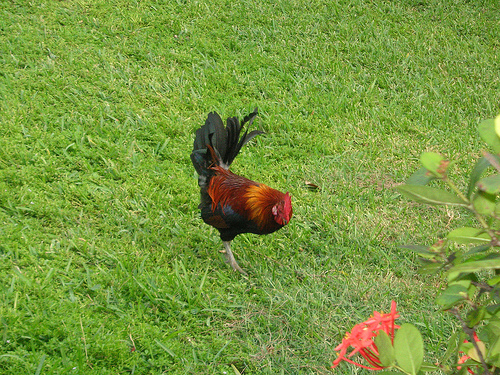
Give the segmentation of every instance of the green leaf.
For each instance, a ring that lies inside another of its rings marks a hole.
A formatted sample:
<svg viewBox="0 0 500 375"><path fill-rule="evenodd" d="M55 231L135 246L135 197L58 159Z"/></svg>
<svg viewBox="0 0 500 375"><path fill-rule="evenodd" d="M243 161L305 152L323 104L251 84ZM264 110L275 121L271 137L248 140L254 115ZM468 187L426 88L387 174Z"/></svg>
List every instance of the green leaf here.
<svg viewBox="0 0 500 375"><path fill-rule="evenodd" d="M374 339L375 344L379 352L379 359L383 367L390 367L394 364L395 358L394 349L391 340L387 334L387 333L383 331L379 331L378 335Z"/></svg>
<svg viewBox="0 0 500 375"><path fill-rule="evenodd" d="M500 318L496 316L492 317L488 323L485 327L485 331L489 340L489 348L487 362L492 364L500 368Z"/></svg>
<svg viewBox="0 0 500 375"><path fill-rule="evenodd" d="M500 191L500 174L495 174L497 175L493 175L480 179L476 184L479 190L492 195L497 195Z"/></svg>
<svg viewBox="0 0 500 375"><path fill-rule="evenodd" d="M413 200L417 202L423 203L431 205L450 205L467 206L467 202L466 202L454 194L450 192L426 186L412 185L402 185L397 187L400 193Z"/></svg>
<svg viewBox="0 0 500 375"><path fill-rule="evenodd" d="M478 323L484 319L486 311L486 309L484 306L477 309L472 310L467 314L466 319L467 326L471 328L478 324Z"/></svg>
<svg viewBox="0 0 500 375"><path fill-rule="evenodd" d="M484 329L489 338L490 343L498 337L500 337L500 318L496 316L494 316L489 320L488 324L485 325Z"/></svg>
<svg viewBox="0 0 500 375"><path fill-rule="evenodd" d="M458 279L462 273L456 272L448 272L447 277L448 284L449 283L451 283Z"/></svg>
<svg viewBox="0 0 500 375"><path fill-rule="evenodd" d="M493 286L498 284L499 282L500 284L500 275L498 275L496 276L491 278L487 281L488 285Z"/></svg>
<svg viewBox="0 0 500 375"><path fill-rule="evenodd" d="M461 302L468 297L468 288L458 284L454 284L447 287L436 300L436 304L443 306L443 309L446 310Z"/></svg>
<svg viewBox="0 0 500 375"><path fill-rule="evenodd" d="M485 215L491 215L495 212L496 204L495 199L496 201L496 195L489 194L480 190L476 195L473 200L473 206L476 211L480 214Z"/></svg>
<svg viewBox="0 0 500 375"><path fill-rule="evenodd" d="M459 332L455 332L450 336L445 354L442 360L443 364L447 362L451 357L456 355L458 351L459 344L457 339L459 335Z"/></svg>
<svg viewBox="0 0 500 375"><path fill-rule="evenodd" d="M456 283L460 284L468 288L472 281L477 282L478 280L476 275L469 273L467 274L458 272L450 271L447 276L447 280L449 284Z"/></svg>
<svg viewBox="0 0 500 375"><path fill-rule="evenodd" d="M431 181L435 179L437 179L424 167L422 167L410 176L406 182L407 185L418 185L422 186L427 184Z"/></svg>
<svg viewBox="0 0 500 375"><path fill-rule="evenodd" d="M478 281L477 276L473 273L464 273L460 272L450 271L447 276L448 282L448 286L455 285L460 285L467 288L468 292L469 298L472 298L477 289L474 283Z"/></svg>
<svg viewBox="0 0 500 375"><path fill-rule="evenodd" d="M496 154L500 153L500 140L499 136L495 133L495 119L489 119L483 121L479 124L478 129L480 135L484 142L488 144Z"/></svg>
<svg viewBox="0 0 500 375"><path fill-rule="evenodd" d="M405 246L400 246L400 248L407 249L426 259L432 259L436 257L436 253L434 253L428 250L429 249L427 246L419 245L403 245Z"/></svg>
<svg viewBox="0 0 500 375"><path fill-rule="evenodd" d="M450 271L457 272L476 272L484 270L496 269L500 269L500 254L489 254L482 259L473 261L467 262L462 263L453 267L452 267Z"/></svg>
<svg viewBox="0 0 500 375"><path fill-rule="evenodd" d="M492 322L492 320L490 318L496 315L500 312L500 304L497 303L497 304L487 306L486 308L487 312L487 315L490 320L489 323L490 325ZM500 336L500 326L499 329L498 335Z"/></svg>
<svg viewBox="0 0 500 375"><path fill-rule="evenodd" d="M411 324L405 323L397 331L394 341L394 347L396 360L400 368L404 371L410 374L415 375L417 374L422 364L424 352L423 349L423 342L421 334L416 327Z"/></svg>
<svg viewBox="0 0 500 375"><path fill-rule="evenodd" d="M451 282L449 282L449 286L452 285L460 285L467 289L469 289L469 288L472 284L471 280L466 279L460 280L456 280L455 278L455 281ZM462 274L461 272L460 274ZM467 275L469 275L468 273Z"/></svg>
<svg viewBox="0 0 500 375"><path fill-rule="evenodd" d="M496 366L496 367L500 367L500 337L498 337L495 341L490 344L490 347L488 353L487 363L490 363Z"/></svg>
<svg viewBox="0 0 500 375"><path fill-rule="evenodd" d="M475 347L473 346L472 348L468 350L467 355L472 359L477 362L480 362L479 354ZM486 349L485 344L481 341L479 341L475 343L477 345L479 350L483 357L484 358L485 357Z"/></svg>
<svg viewBox="0 0 500 375"><path fill-rule="evenodd" d="M459 346L459 351L464 352L464 353L471 349L473 346L473 344L467 340L471 340L470 339L469 335L463 334L464 340Z"/></svg>
<svg viewBox="0 0 500 375"><path fill-rule="evenodd" d="M487 244L478 245L471 248L466 252L465 251L464 256L472 256L472 255L487 251L491 249L491 243L487 243Z"/></svg>
<svg viewBox="0 0 500 375"><path fill-rule="evenodd" d="M420 257L419 262L423 265L418 269L418 273L423 275L430 274L436 274L443 266L441 263L433 262L429 260Z"/></svg>
<svg viewBox="0 0 500 375"><path fill-rule="evenodd" d="M425 169L427 169L430 173L436 177L440 178L444 176L448 162L445 161L444 157L437 153L431 152L423 152L420 158L421 163Z"/></svg>
<svg viewBox="0 0 500 375"><path fill-rule="evenodd" d="M468 187L467 195L469 198L471 197L475 187L476 187L476 184L479 180L486 169L491 166L489 160L484 157L481 157L476 163L472 171L471 172L470 179ZM500 159L497 155L490 154L491 157L496 158L499 162L500 164Z"/></svg>
<svg viewBox="0 0 500 375"><path fill-rule="evenodd" d="M420 371L427 372L431 372L440 370L440 367L433 364L427 362L423 362L420 368Z"/></svg>
<svg viewBox="0 0 500 375"><path fill-rule="evenodd" d="M462 227L454 230L450 232L447 236L447 238L458 243L464 244L475 243L488 243L491 241L491 237L486 233L479 229L471 227Z"/></svg>

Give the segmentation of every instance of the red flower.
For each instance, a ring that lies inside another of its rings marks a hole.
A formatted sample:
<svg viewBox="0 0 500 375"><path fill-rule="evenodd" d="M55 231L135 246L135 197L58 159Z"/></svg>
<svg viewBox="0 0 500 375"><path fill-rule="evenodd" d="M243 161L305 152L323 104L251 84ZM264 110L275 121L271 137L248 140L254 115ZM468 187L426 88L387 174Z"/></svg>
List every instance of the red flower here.
<svg viewBox="0 0 500 375"><path fill-rule="evenodd" d="M380 313L375 311L372 317L364 322L354 326L350 333L348 332L340 345L334 349L339 352L338 357L333 363L332 369L337 367L342 360L346 361L360 367L372 370L380 370L384 368L380 363L378 349L374 342L374 338L378 335L379 331L383 331L387 333L393 344L395 331L399 326L394 323L395 319L399 317L399 313L396 310L396 302L392 300L391 307L391 312L387 314ZM372 367L357 363L349 358L358 352ZM349 347L354 349L346 356Z"/></svg>

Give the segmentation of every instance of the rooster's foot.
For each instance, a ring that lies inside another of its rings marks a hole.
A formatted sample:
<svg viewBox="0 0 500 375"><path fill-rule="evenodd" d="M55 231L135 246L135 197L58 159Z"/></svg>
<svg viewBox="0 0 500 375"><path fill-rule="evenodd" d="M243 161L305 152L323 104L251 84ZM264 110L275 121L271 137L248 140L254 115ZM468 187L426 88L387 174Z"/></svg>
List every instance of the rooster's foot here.
<svg viewBox="0 0 500 375"><path fill-rule="evenodd" d="M227 263L231 266L234 271L236 271L240 272L240 273L245 276L249 276L248 275L238 264L230 248L230 241L223 241L223 242L225 249L221 251L221 252L225 254L226 259L226 263Z"/></svg>

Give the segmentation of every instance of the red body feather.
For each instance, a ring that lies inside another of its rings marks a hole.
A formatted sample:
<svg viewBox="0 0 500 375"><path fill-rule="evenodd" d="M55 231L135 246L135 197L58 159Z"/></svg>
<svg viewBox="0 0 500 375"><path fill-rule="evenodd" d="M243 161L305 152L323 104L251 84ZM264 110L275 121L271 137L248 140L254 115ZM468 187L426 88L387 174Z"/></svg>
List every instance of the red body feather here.
<svg viewBox="0 0 500 375"><path fill-rule="evenodd" d="M211 168L216 172L209 182L208 193L212 201L211 208L213 213L220 204L223 213L225 208L230 207L230 209L243 217L248 221L256 225L259 229L261 234L265 234L274 232L288 222L292 214L291 203L284 223L275 220L276 215L273 211L273 207L280 204L285 204L289 195L285 194L266 185L257 183L244 177L235 174L223 168L217 166Z"/></svg>

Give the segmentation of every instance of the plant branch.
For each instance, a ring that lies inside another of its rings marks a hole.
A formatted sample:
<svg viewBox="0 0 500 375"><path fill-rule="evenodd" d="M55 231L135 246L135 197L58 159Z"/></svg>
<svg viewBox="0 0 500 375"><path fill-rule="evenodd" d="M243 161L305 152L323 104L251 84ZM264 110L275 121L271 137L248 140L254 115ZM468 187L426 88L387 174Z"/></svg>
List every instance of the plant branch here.
<svg viewBox="0 0 500 375"><path fill-rule="evenodd" d="M483 151L483 155L494 168L497 169L498 172L500 172L500 165L493 155L486 151Z"/></svg>
<svg viewBox="0 0 500 375"><path fill-rule="evenodd" d="M496 235L495 231L490 228L487 223L484 219L474 208L471 202L460 190L448 177L447 175L442 176L442 181L446 183L462 200L468 204L467 208L474 213L476 218L492 239L491 244L493 246L500 246L500 241ZM486 153L485 156L492 165L500 171L500 165L494 158L491 154Z"/></svg>
<svg viewBox="0 0 500 375"><path fill-rule="evenodd" d="M491 246L497 247L500 246L500 241L497 236L496 232L488 226L482 215L481 215L472 207L470 208L469 208L474 214L476 218L481 225L486 231L491 238Z"/></svg>
<svg viewBox="0 0 500 375"><path fill-rule="evenodd" d="M477 344L476 340L474 336L475 331L474 328L468 327L466 323L462 318L457 308L456 307L449 310L449 312L453 314L460 322L462 326L463 331L469 336L471 342L475 349L477 353L481 363L484 369L483 375L492 375L486 363L482 352Z"/></svg>
<svg viewBox="0 0 500 375"><path fill-rule="evenodd" d="M469 200L460 190L448 177L449 176L445 175L441 178L464 202L467 202L467 204L471 204Z"/></svg>
<svg viewBox="0 0 500 375"><path fill-rule="evenodd" d="M486 292L493 292L495 288L494 287L487 284L488 283L481 282L471 281L472 284L477 287L485 291Z"/></svg>

